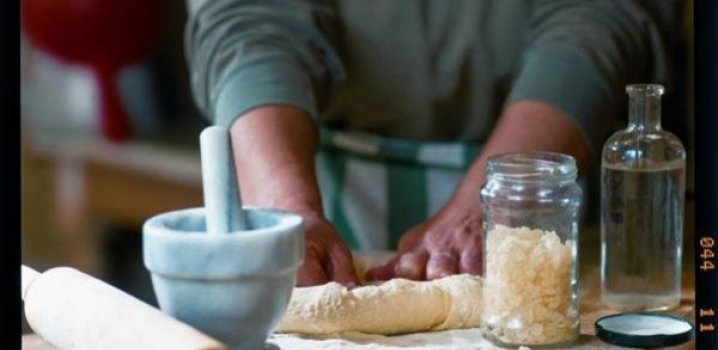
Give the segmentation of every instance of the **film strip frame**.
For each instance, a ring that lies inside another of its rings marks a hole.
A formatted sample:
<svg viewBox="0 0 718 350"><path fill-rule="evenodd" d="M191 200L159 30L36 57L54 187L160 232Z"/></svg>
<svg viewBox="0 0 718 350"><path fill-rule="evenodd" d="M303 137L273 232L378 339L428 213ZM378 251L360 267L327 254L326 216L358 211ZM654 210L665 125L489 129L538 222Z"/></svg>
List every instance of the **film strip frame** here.
<svg viewBox="0 0 718 350"><path fill-rule="evenodd" d="M718 350L718 274L718 201L718 2L711 0L693 0L695 8L694 16L695 50L695 97L696 105L695 180L696 209L695 244L695 259L696 300L695 320L696 350Z"/></svg>

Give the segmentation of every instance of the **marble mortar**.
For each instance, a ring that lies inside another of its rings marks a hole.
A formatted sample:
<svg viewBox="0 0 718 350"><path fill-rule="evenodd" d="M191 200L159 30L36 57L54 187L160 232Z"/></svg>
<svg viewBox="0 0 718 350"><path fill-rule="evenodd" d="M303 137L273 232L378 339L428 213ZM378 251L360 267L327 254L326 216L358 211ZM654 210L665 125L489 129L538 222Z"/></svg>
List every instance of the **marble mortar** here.
<svg viewBox="0 0 718 350"><path fill-rule="evenodd" d="M207 234L205 208L195 208L169 212L155 216L146 221L143 228L143 255L145 265L151 274L153 286L161 309L170 315L221 341L232 349L264 349L267 336L279 322L288 305L293 287L296 281L296 272L303 259L304 251L302 218L295 214L279 210L246 206L242 208L251 229L223 234Z"/></svg>

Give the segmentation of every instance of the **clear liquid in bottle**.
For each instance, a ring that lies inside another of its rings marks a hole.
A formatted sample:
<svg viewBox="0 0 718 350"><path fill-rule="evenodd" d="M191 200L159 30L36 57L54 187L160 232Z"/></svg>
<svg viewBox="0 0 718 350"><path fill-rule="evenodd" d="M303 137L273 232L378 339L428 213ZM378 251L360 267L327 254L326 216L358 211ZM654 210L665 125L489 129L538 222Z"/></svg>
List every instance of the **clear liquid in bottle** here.
<svg viewBox="0 0 718 350"><path fill-rule="evenodd" d="M620 310L661 310L678 306L680 299L683 211L685 184L685 151L678 138L660 128L660 96L663 90L659 85L632 85L627 88L631 99L630 106L629 127L613 135L607 142L603 150L601 190L601 273L602 301L609 307Z"/></svg>
<svg viewBox="0 0 718 350"><path fill-rule="evenodd" d="M603 294L603 301L614 309L644 309L649 310L670 308L676 306L680 299L680 278L682 235L682 213L685 166L683 162L677 161L664 167L641 169L624 168L607 166L602 169L604 181L603 185L611 188L603 199L608 204L604 214L605 238L602 249L604 283Z"/></svg>

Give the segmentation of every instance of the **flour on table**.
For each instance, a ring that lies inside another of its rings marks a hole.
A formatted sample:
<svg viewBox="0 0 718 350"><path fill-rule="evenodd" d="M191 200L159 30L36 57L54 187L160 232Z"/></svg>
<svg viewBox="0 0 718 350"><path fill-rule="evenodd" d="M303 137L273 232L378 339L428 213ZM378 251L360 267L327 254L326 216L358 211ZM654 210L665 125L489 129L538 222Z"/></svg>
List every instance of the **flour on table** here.
<svg viewBox="0 0 718 350"><path fill-rule="evenodd" d="M275 345L281 350L416 350L505 350L504 348L496 347L482 337L482 331L476 327L468 329L460 329L389 336L354 333L346 333L339 335L310 335L288 334L271 334L267 342ZM559 349L569 350L613 350L615 346L602 342L595 336L582 335L576 343ZM522 346L518 350L530 350L534 348Z"/></svg>
<svg viewBox="0 0 718 350"><path fill-rule="evenodd" d="M274 344L282 350L324 350L328 349L339 350L405 350L409 349L416 350L501 350L482 338L480 329L475 328L470 329L462 329L391 336L375 335L356 333L345 333L340 336L319 335L274 334L269 337L268 342Z"/></svg>
<svg viewBox="0 0 718 350"><path fill-rule="evenodd" d="M335 334L353 332L384 335L478 327L481 311L482 283L479 277L468 275L453 275L441 279L427 282L394 279L380 285L363 286L350 290L335 282L319 286L295 288L288 309L276 330L280 333L319 334Z"/></svg>

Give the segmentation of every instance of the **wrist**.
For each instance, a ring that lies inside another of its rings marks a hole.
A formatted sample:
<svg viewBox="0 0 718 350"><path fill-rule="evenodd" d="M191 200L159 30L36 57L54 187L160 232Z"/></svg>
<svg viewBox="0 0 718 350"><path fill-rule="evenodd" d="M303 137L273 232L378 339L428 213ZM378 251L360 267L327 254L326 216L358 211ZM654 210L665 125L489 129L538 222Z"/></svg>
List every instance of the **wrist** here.
<svg viewBox="0 0 718 350"><path fill-rule="evenodd" d="M455 190L448 203L449 206L468 212L476 212L480 214L482 210L480 198L480 193L481 185L461 183Z"/></svg>
<svg viewBox="0 0 718 350"><path fill-rule="evenodd" d="M292 107L266 106L251 110L236 121L231 127L232 138L237 175L240 184L242 199L247 204L290 211L305 217L323 217L320 195L315 173L314 155L317 137L315 124L304 112Z"/></svg>

